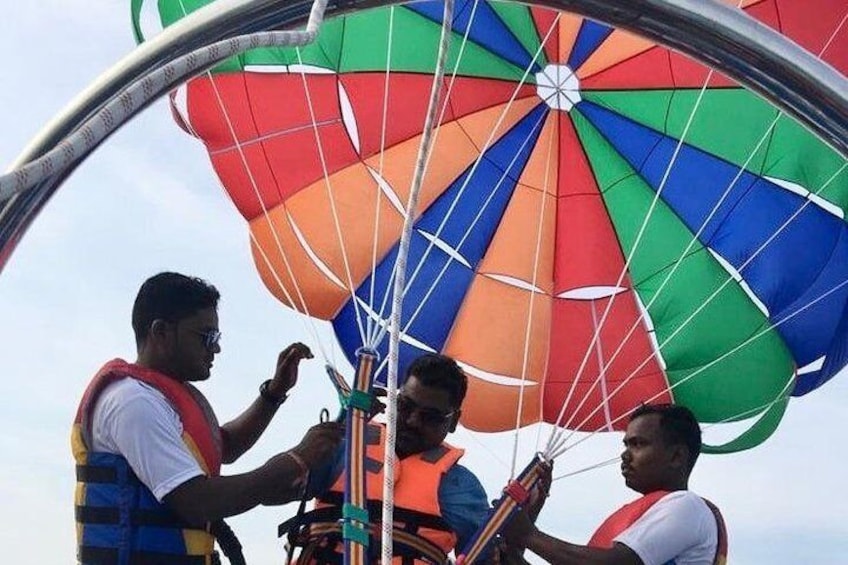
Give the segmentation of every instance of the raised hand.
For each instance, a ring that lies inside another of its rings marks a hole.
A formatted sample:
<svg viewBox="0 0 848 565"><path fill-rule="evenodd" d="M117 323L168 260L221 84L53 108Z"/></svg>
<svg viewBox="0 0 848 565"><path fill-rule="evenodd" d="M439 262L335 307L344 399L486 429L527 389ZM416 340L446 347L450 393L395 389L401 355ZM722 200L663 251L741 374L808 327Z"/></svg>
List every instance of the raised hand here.
<svg viewBox="0 0 848 565"><path fill-rule="evenodd" d="M303 359L311 359L313 356L308 346L298 342L290 345L283 350L278 356L275 372L273 377L268 385L268 392L276 398L283 398L288 392L297 382L299 362Z"/></svg>

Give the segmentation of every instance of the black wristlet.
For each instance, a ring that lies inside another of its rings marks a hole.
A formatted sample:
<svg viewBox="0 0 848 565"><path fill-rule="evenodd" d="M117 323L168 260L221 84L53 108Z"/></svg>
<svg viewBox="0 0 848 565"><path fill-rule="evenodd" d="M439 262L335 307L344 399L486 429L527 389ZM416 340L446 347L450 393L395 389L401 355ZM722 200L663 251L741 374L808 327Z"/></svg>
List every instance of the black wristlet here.
<svg viewBox="0 0 848 565"><path fill-rule="evenodd" d="M270 379L265 381L260 385L259 390L260 397L265 401L271 404L275 407L279 407L287 398L287 394L284 394L280 397L274 396L268 389L271 381Z"/></svg>

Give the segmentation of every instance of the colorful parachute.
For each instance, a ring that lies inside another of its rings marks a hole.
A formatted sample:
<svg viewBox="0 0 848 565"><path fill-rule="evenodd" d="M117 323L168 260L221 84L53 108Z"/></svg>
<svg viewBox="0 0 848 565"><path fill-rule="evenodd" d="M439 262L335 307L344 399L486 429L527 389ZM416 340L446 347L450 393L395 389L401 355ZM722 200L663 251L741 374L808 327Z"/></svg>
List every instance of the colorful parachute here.
<svg viewBox="0 0 848 565"><path fill-rule="evenodd" d="M841 157L788 118L777 119L777 110L721 75L639 37L564 13L520 4L457 1L444 95L447 102L427 172L410 253L400 367L422 351L435 349L455 357L468 368L471 390L464 409L464 425L488 431L515 427L522 391L521 424L545 421L585 430L622 428L619 418L644 400L681 402L692 408L704 423L766 415L734 449L761 442L777 425L789 394L802 395L823 384L848 363L848 172ZM180 122L205 142L215 169L251 231L256 266L268 289L287 305L331 321L348 356L361 346L361 317L388 318L387 294L432 79L442 15L441 2L419 2L400 7L370 10L325 22L317 43L301 50L257 50L189 83ZM844 0L748 0L742 6L750 14L787 35L848 73L848 33L830 38L845 9ZM181 17L181 2L159 1L165 25Z"/></svg>

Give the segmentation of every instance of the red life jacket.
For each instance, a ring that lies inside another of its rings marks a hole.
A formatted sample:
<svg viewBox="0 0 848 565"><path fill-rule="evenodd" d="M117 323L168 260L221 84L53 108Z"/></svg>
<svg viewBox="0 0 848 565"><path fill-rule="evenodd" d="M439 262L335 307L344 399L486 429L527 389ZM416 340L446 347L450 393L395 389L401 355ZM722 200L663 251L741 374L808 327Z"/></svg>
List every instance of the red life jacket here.
<svg viewBox="0 0 848 565"><path fill-rule="evenodd" d="M611 548L613 544L613 539L632 525L650 508L671 491L654 491L634 501L623 506L607 518L599 527L593 535L588 544L590 547L605 548ZM714 565L725 565L728 547L727 533L725 523L718 508L708 500L703 499L715 517L718 530L716 555L713 561Z"/></svg>
<svg viewBox="0 0 848 565"><path fill-rule="evenodd" d="M116 359L107 363L92 380L85 392L78 408L72 431L72 448L77 467L76 503L78 558L80 562L107 562L119 565L141 558L166 560L170 563L195 563L209 565L212 561L214 538L209 532L209 524L203 529L192 528L183 523L140 482L121 455L91 451L91 414L101 392L111 383L126 378L138 380L160 391L178 414L183 426L183 440L207 476L219 476L221 464L221 437L217 421L206 399L192 385L180 382L150 369Z"/></svg>

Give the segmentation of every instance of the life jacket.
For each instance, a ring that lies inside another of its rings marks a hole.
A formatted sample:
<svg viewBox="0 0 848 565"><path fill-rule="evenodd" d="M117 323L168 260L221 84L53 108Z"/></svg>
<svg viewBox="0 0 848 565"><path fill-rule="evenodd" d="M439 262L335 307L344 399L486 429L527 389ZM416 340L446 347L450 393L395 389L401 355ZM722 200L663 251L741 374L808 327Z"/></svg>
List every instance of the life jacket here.
<svg viewBox="0 0 848 565"><path fill-rule="evenodd" d="M590 547L607 548L612 547L614 538L623 532L639 519L650 508L671 491L654 491L620 508L605 520L593 535L588 544ZM728 551L728 540L725 522L718 508L708 500L702 498L714 515L717 525L717 542L716 553L713 563L715 565L725 565Z"/></svg>
<svg viewBox="0 0 848 565"><path fill-rule="evenodd" d="M457 536L443 519L439 503L438 490L443 476L463 455L464 451L443 442L439 447L394 461L393 564L402 565L449 562L447 556L456 546ZM339 521L344 498L345 476L342 462L334 470L335 481L329 490L316 498L315 509L280 526L280 536L292 531L288 542L303 548L297 561L299 565L317 565L341 563L343 554L342 526ZM369 425L366 429L366 488L369 516L369 563L378 563L381 554L380 545L383 479L383 457L385 446L385 426Z"/></svg>
<svg viewBox="0 0 848 565"><path fill-rule="evenodd" d="M116 359L105 364L89 384L79 405L72 430L71 444L76 464L77 487L75 497L78 561L85 565L142 565L160 563L172 565L212 565L218 562L209 523L202 529L188 526L163 504L158 502L150 490L135 476L126 459L119 455L102 452L92 452L91 413L101 392L111 383L129 377L154 387L162 393L178 414L183 425L183 440L207 476L219 476L221 464L221 437L217 421L206 399L190 384L182 383L150 369Z"/></svg>

